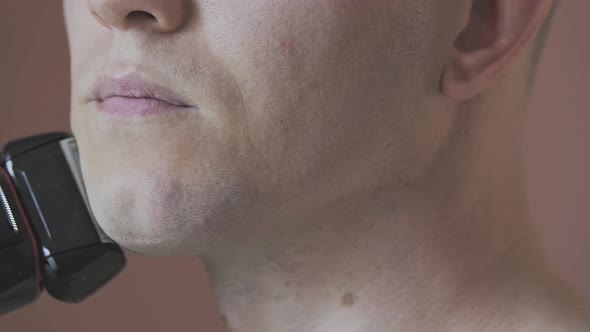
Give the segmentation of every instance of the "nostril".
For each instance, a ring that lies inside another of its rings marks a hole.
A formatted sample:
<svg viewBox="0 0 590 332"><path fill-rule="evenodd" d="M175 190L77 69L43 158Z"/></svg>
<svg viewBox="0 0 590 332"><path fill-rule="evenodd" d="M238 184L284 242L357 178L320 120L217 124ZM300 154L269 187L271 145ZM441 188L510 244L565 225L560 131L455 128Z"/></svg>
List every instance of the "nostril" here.
<svg viewBox="0 0 590 332"><path fill-rule="evenodd" d="M150 13L145 11L144 11L134 10L136 11L132 11L127 15L127 19L132 20L130 21L137 20L156 20L156 17Z"/></svg>

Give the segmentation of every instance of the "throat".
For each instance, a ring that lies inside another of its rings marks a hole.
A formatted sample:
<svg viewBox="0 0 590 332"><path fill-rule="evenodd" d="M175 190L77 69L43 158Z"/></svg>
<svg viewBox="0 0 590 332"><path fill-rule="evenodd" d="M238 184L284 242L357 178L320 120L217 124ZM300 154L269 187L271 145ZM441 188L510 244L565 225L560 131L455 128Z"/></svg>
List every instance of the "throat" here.
<svg viewBox="0 0 590 332"><path fill-rule="evenodd" d="M444 331L440 326L447 326L449 330L484 330L480 324L492 325L497 318L519 317L518 310L509 308L530 307L531 294L549 282L549 270L544 259L536 254L538 248L524 219L476 218L479 212L495 217L481 206L470 213L465 213L462 220L427 220L425 215L411 217L399 215L389 218L375 210L362 223L357 220L336 219L339 223L329 224L325 222L316 229L288 230L291 241L278 235L264 242L267 252L227 256L205 261L210 271L221 309L227 317L229 330L234 332L267 331L351 331Z"/></svg>

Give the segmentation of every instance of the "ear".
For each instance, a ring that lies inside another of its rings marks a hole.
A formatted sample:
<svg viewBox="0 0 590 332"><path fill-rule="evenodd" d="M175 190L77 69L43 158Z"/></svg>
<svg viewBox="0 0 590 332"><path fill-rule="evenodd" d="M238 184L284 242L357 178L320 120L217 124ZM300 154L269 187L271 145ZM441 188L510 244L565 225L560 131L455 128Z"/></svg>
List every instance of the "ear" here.
<svg viewBox="0 0 590 332"><path fill-rule="evenodd" d="M543 25L552 7L553 0L471 0L472 4L469 16L466 20L467 24L457 37L454 46L453 54L443 69L441 84L442 92L453 99L462 100L470 99L488 87L523 51L533 40Z"/></svg>

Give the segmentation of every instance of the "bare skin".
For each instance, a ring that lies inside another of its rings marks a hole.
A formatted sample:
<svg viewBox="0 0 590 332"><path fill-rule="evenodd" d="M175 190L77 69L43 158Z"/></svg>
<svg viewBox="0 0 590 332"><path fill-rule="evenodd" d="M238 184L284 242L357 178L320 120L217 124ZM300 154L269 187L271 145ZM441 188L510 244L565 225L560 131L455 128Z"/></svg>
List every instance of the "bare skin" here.
<svg viewBox="0 0 590 332"><path fill-rule="evenodd" d="M554 2L550 0L250 0L246 1L118 0L65 0L64 6L72 59L72 128L80 146L82 168L91 204L99 223L111 237L130 250L153 255L195 255L205 261L222 311L217 330L237 332L342 331L590 331L589 308L562 282L546 258L533 228L522 184L520 144L521 122L533 72L533 46ZM98 80L132 76L173 91L188 109L151 117L119 117L102 111L92 93Z"/></svg>

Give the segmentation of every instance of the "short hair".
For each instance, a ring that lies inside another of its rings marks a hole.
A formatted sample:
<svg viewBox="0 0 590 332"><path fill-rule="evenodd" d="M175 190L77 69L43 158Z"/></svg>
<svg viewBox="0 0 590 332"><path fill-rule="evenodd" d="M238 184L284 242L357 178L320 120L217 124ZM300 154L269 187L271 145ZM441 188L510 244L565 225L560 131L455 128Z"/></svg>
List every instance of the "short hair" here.
<svg viewBox="0 0 590 332"><path fill-rule="evenodd" d="M536 37L532 46L532 50L530 54L529 60L528 81L528 92L531 93L534 82L539 64L542 57L545 46L558 6L559 0L554 0L552 7L543 25L539 31Z"/></svg>
<svg viewBox="0 0 590 332"><path fill-rule="evenodd" d="M559 0L554 0L553 6L544 24L538 33L535 42L533 46L532 57L532 61L534 68L540 62L543 52L549 33L551 27L554 20L555 14L557 10Z"/></svg>

